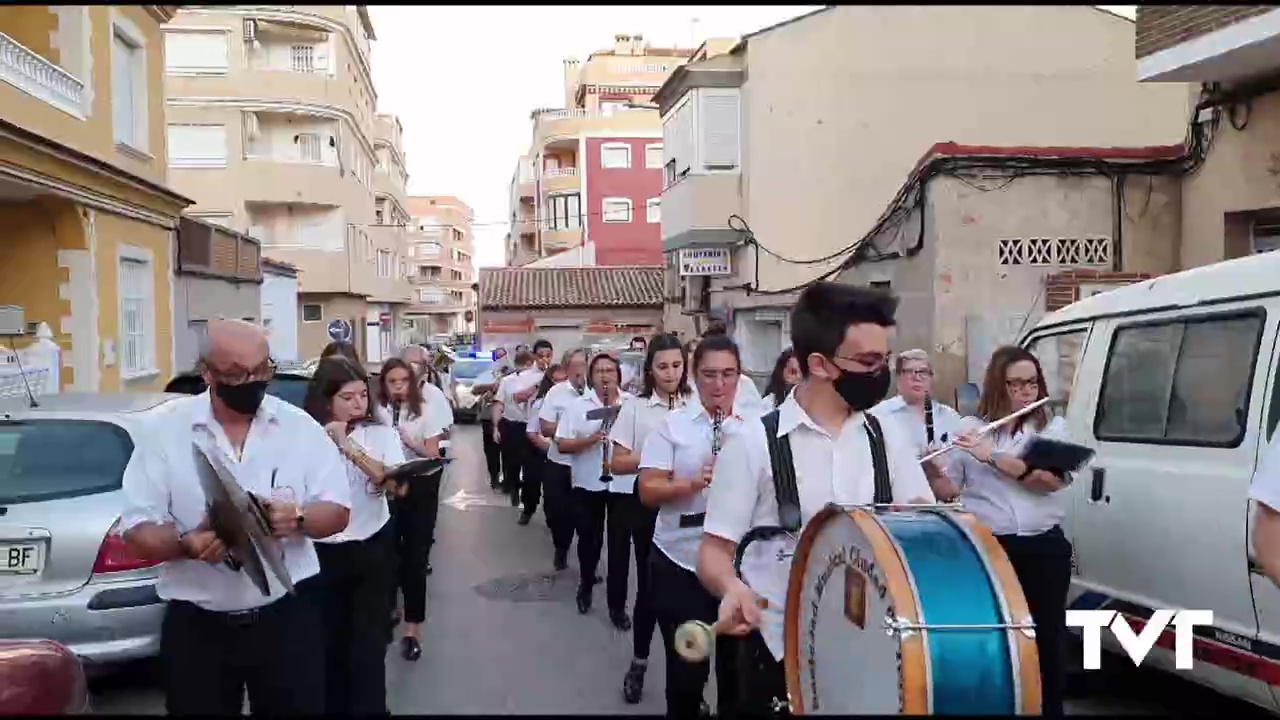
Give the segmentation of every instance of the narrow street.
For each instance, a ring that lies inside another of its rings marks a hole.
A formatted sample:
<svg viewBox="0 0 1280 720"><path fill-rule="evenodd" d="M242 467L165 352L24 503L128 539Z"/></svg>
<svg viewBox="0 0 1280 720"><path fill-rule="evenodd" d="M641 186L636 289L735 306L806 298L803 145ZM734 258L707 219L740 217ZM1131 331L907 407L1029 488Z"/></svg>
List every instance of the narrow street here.
<svg viewBox="0 0 1280 720"><path fill-rule="evenodd" d="M551 572L551 541L540 511L530 526L517 526L518 512L489 488L483 470L478 426L455 426L455 459L446 478L429 583L428 621L424 627L424 656L416 664L402 660L393 645L388 652L388 698L392 714L662 714L663 676L659 638L655 636L646 696L639 706L627 706L621 699L621 678L630 657L630 635L614 630L605 617L602 586L590 616L579 616L573 603L576 565L561 573ZM1260 717L1257 711L1167 675L1127 670L1089 678L1088 686L1067 704L1072 715L1188 715L1229 713ZM93 710L105 714L163 714L163 702L152 667L142 666L93 681Z"/></svg>

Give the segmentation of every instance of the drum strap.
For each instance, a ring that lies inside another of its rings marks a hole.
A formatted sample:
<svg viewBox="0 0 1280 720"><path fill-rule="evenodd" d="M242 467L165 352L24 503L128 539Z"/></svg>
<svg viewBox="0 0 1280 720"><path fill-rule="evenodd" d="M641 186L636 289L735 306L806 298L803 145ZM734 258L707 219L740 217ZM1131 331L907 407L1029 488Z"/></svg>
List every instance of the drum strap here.
<svg viewBox="0 0 1280 720"><path fill-rule="evenodd" d="M770 459L773 480L779 515L779 525L793 533L800 528L802 515L800 506L794 461L788 436L778 436L779 410L775 409L762 417ZM892 504L892 487L882 428L877 418L870 414L864 414L873 467L874 487L874 503L878 505Z"/></svg>

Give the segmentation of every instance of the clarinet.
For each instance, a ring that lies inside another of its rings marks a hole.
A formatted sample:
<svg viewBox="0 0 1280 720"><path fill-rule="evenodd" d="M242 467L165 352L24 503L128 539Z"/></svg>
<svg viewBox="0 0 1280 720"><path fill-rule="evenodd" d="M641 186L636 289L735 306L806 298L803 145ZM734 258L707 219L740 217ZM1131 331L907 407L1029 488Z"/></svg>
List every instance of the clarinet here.
<svg viewBox="0 0 1280 720"><path fill-rule="evenodd" d="M602 422L601 431L606 435L603 441L602 454L602 460L600 481L606 484L611 483L613 479L610 469L612 442L608 436L620 412Z"/></svg>
<svg viewBox="0 0 1280 720"><path fill-rule="evenodd" d="M715 410L713 421L712 444L712 453L713 459L718 456L722 446L723 432L722 426L723 422L723 411L718 406Z"/></svg>
<svg viewBox="0 0 1280 720"><path fill-rule="evenodd" d="M926 437L927 443L930 447L933 445L935 438L934 428L933 407L931 396L926 395L924 399L924 410Z"/></svg>

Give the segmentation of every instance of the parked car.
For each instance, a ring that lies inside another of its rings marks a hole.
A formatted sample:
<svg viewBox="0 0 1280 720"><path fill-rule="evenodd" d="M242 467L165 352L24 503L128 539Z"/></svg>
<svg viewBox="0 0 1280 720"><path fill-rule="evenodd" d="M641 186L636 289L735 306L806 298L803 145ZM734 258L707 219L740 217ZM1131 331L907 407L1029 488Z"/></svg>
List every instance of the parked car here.
<svg viewBox="0 0 1280 720"><path fill-rule="evenodd" d="M1158 609L1212 610L1213 626L1196 628L1193 667L1176 669L1171 630L1158 642L1142 665L1166 671L1279 713L1273 677L1280 646L1280 592L1255 564L1248 540L1252 506L1247 493L1259 459L1280 421L1280 365L1276 362L1280 325L1280 253L1261 253L1101 292L1045 316L1021 341L1042 363L1050 397L1062 399L1070 438L1097 453L1060 495L1067 512L1063 527L1073 543L1071 610L1115 610L1141 625ZM1111 633L1103 632L1103 647L1124 655Z"/></svg>
<svg viewBox="0 0 1280 720"><path fill-rule="evenodd" d="M455 420L459 422L474 422L478 419L479 397L470 390L477 379L495 364L491 358L461 357L451 365L449 374L450 382L447 393L453 403Z"/></svg>
<svg viewBox="0 0 1280 720"><path fill-rule="evenodd" d="M79 659L63 645L49 640L0 640L0 716L10 717L85 714L89 713L89 699L84 669Z"/></svg>
<svg viewBox="0 0 1280 720"><path fill-rule="evenodd" d="M41 396L38 407L30 408L23 399L0 402L0 619L0 639L44 638L58 642L91 667L150 657L158 653L163 604L156 593L157 564L133 555L118 531L123 504L122 475L145 423L159 415L180 395L164 393L69 393Z"/></svg>

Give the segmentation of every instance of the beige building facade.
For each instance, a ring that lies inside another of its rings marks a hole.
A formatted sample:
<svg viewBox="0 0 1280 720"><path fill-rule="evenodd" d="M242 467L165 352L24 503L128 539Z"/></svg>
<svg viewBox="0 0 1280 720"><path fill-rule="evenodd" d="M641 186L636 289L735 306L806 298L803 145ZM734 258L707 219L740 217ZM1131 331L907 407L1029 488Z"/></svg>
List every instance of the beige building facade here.
<svg viewBox="0 0 1280 720"><path fill-rule="evenodd" d="M403 227L377 221L380 206L388 220L404 219L405 175L398 120L376 113L376 94L370 72L370 44L376 37L365 6L198 6L181 9L166 30L164 63L170 175L175 186L196 199L191 215L258 238L267 256L297 266L300 280L298 350L303 357L315 356L333 336L351 340L373 362L395 351L396 314L409 301Z"/></svg>
<svg viewBox="0 0 1280 720"><path fill-rule="evenodd" d="M871 6L833 6L752 34L729 47L701 47L695 60L674 74L654 98L663 116L665 165L662 228L668 267L666 329L694 334L709 317L729 319L744 347L746 369L761 378L788 341L785 317L799 289L814 279L838 276L859 242L873 230L929 147L948 140L975 146L1104 148L1162 146L1181 142L1187 134L1188 94L1185 86L1147 86L1133 82L1135 63L1124 50L1134 42L1134 22L1088 6ZM993 233L986 242L996 248L999 238Z"/></svg>
<svg viewBox="0 0 1280 720"><path fill-rule="evenodd" d="M412 287L412 302L406 310L406 322L418 342L429 341L444 335L475 333L476 305L476 272L474 260L473 210L463 201L453 196L412 196L407 201L410 223L408 258L408 274Z"/></svg>

